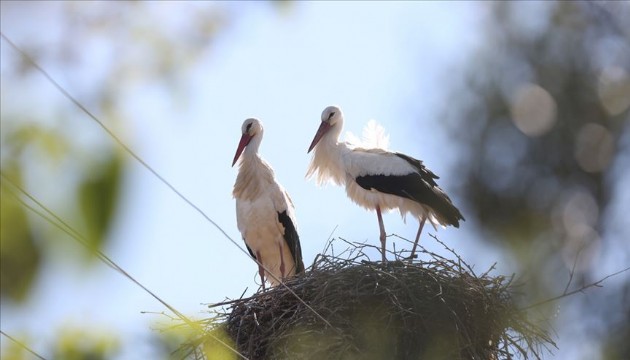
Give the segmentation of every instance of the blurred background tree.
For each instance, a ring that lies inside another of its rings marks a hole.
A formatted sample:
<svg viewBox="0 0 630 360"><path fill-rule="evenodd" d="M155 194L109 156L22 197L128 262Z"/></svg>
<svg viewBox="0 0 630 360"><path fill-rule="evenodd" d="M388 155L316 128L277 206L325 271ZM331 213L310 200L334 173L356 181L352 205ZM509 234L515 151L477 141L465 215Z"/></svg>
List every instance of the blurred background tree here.
<svg viewBox="0 0 630 360"><path fill-rule="evenodd" d="M514 261L515 271L524 281L524 305L557 295L563 290L572 271L574 288L593 281L615 270L630 266L630 249L629 216L620 205L627 200L628 184L617 181L629 169L630 111L630 9L627 2L493 2L487 6L490 20L486 24L484 45L470 58L461 84L453 88L448 110L449 128L461 150L456 168L462 193L468 204L467 220L475 217L483 234L480 239L507 249ZM600 359L630 359L630 283L628 275L624 275L594 292L570 300L576 307L580 325L590 327L593 340L598 339L604 343ZM546 308L546 316L552 317L559 303L551 303Z"/></svg>

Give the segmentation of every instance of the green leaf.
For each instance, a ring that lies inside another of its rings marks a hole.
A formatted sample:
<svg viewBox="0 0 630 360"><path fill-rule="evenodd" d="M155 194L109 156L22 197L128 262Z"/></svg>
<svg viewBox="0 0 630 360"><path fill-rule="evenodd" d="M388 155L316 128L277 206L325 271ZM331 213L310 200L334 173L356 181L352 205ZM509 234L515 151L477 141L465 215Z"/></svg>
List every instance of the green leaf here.
<svg viewBox="0 0 630 360"><path fill-rule="evenodd" d="M2 297L16 301L24 301L28 296L41 264L41 250L35 243L33 234L29 226L24 208L6 187L2 186L0 202L0 293ZM3 170L3 175L7 173Z"/></svg>
<svg viewBox="0 0 630 360"><path fill-rule="evenodd" d="M107 332L101 329L65 327L60 329L58 338L55 346L53 359L74 360L102 360L111 358L120 350L120 339L115 335Z"/></svg>
<svg viewBox="0 0 630 360"><path fill-rule="evenodd" d="M104 242L114 214L118 202L119 192L122 174L122 160L118 153L114 153L98 170L98 174L91 176L86 179L79 185L78 192L79 205L87 233L87 239L94 250L101 248Z"/></svg>

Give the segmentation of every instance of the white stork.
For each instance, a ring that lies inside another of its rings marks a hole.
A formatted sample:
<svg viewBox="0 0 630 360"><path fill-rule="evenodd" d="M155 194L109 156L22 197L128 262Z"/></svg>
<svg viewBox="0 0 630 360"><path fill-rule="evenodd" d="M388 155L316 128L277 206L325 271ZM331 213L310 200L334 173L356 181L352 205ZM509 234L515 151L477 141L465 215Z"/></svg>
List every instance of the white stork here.
<svg viewBox="0 0 630 360"><path fill-rule="evenodd" d="M379 148L361 148L337 141L343 126L343 114L337 106L328 106L321 115L321 124L308 150L309 153L315 149L306 177L316 176L319 184L329 181L345 186L348 197L362 207L376 211L380 229L382 260L386 262L385 248L386 236L381 212L397 208L403 217L409 212L419 219L419 228L411 254L412 259L425 222L428 218L432 225L452 225L459 228L459 220L464 220L463 216L435 181L438 177L423 165L421 161L404 154L389 151Z"/></svg>
<svg viewBox="0 0 630 360"><path fill-rule="evenodd" d="M263 289L265 289L265 278L274 286L287 279L304 271L301 250L294 213L294 206L288 194L284 189L275 179L273 168L258 155L258 151L263 135L263 128L260 121L250 117L242 125L242 136L233 160L232 167L240 159L238 175L233 190L233 195L236 200L237 226L242 235L250 254L258 264Z"/></svg>

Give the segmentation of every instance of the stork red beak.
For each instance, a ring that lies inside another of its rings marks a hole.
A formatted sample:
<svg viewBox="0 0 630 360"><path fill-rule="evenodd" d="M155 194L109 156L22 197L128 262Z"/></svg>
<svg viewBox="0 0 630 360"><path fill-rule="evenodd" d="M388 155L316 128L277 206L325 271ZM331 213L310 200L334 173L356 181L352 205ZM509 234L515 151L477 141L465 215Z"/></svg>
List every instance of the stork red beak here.
<svg viewBox="0 0 630 360"><path fill-rule="evenodd" d="M245 148L249 143L253 137L247 134L243 134L238 145L233 161L232 166L235 164L241 155Z"/></svg>
<svg viewBox="0 0 630 360"><path fill-rule="evenodd" d="M329 122L325 121L322 121L320 127L319 127L315 136L307 152L309 154L312 150L326 133L330 130L331 126Z"/></svg>

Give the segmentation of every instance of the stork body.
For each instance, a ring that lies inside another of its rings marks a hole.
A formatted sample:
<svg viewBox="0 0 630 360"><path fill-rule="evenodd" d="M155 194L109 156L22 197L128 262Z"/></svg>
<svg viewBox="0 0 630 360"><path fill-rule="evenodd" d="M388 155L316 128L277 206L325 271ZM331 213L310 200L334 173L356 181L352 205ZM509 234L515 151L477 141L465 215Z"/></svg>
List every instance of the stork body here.
<svg viewBox="0 0 630 360"><path fill-rule="evenodd" d="M409 213L419 220L420 224L411 255L413 257L426 219L434 226L452 225L459 228L459 221L464 219L460 212L435 181L439 177L424 166L422 162L404 154L389 151L379 148L364 148L337 141L343 126L343 115L339 107L331 106L326 108L322 114L322 122L308 150L315 150L307 173L308 177L315 176L319 184L329 181L345 186L348 197L359 205L367 209L376 211L379 223L382 258L386 262L385 249L386 235L382 218L382 212L398 208L403 218Z"/></svg>
<svg viewBox="0 0 630 360"><path fill-rule="evenodd" d="M232 194L236 200L237 225L245 242L250 255L256 260L259 266L259 273L263 288L265 287L265 279L274 286L287 279L304 271L301 250L292 201L286 191L275 179L273 169L257 154L263 135L263 126L257 119L246 119L242 126L242 136L232 166L240 159L239 170Z"/></svg>

